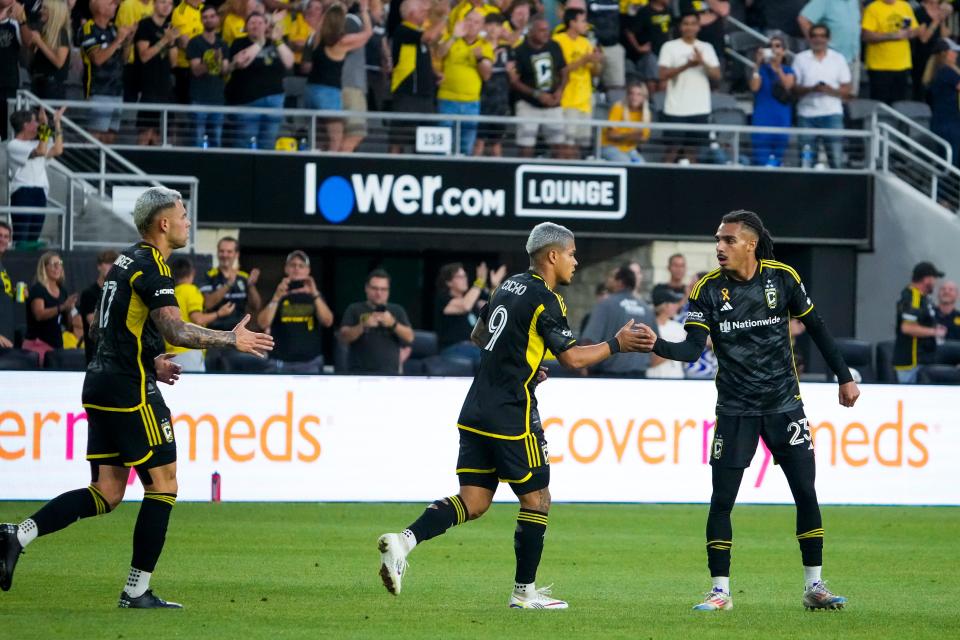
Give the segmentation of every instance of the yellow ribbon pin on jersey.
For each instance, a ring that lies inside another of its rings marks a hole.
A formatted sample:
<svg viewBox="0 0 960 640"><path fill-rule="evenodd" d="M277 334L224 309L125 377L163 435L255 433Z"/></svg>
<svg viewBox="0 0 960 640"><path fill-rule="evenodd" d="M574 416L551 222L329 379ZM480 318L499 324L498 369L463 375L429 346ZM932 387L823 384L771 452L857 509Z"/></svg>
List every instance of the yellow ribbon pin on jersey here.
<svg viewBox="0 0 960 640"><path fill-rule="evenodd" d="M724 287L721 291L723 301L729 301L730 299L729 290L725 288Z"/></svg>

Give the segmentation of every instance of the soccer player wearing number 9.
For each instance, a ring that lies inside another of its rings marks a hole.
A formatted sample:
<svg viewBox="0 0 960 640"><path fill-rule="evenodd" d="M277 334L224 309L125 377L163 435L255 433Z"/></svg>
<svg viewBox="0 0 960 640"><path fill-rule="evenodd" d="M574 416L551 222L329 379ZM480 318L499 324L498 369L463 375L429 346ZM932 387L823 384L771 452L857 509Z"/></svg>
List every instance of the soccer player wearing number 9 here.
<svg viewBox="0 0 960 640"><path fill-rule="evenodd" d="M508 483L521 502L514 535L516 561L515 584L508 606L523 609L567 609L567 603L551 597L549 589L536 589L535 578L543 547L551 498L548 488L550 474L549 459L534 392L543 377L539 369L546 350L553 352L564 367L579 368L595 364L620 351L638 351L642 345L642 333L632 330L632 320L607 342L580 347L568 326L564 301L554 288L570 283L577 265L573 233L561 226L546 222L533 228L525 246L532 265L529 271L504 279L483 310L470 338L482 349L480 366L459 415L460 448L456 471L460 486L459 494L435 501L404 532L383 534L377 542L381 555L380 575L389 593L399 594L407 556L416 545L442 534L451 527L479 517L488 510L500 482Z"/></svg>
<svg viewBox="0 0 960 640"><path fill-rule="evenodd" d="M739 211L725 215L716 235L719 268L707 274L691 289L685 343L670 343L658 338L653 346L654 353L672 360L695 361L701 354L708 334L712 339L719 365L717 377L717 419L711 454L713 491L707 525L707 554L714 587L694 609L708 611L733 608L729 584L732 531L730 516L743 475L762 437L787 479L797 507L796 530L804 567L805 587L802 604L809 609L835 609L844 607L847 598L830 593L821 580L822 553L824 532L815 488L815 463L813 445L804 413L794 361L789 325L791 317L800 319L839 381L839 400L843 406L853 406L860 393L833 340L820 319L795 269L774 260L772 238L755 212Z"/></svg>

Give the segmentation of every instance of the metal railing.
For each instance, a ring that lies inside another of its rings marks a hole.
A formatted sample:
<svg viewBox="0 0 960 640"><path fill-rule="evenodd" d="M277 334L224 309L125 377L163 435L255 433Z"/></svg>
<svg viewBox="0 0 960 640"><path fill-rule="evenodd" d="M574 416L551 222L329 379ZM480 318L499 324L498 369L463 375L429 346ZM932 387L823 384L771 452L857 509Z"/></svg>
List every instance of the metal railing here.
<svg viewBox="0 0 960 640"><path fill-rule="evenodd" d="M872 132L860 129L818 129L759 127L721 123L698 125L655 122L641 123L590 119L567 121L546 117L475 116L378 112L356 112L154 104L119 104L111 106L121 111L121 126L114 149L148 149L137 144L137 111L156 112L162 149L202 150L213 146L200 144L194 119L197 114L217 113L224 116L223 150L252 151L250 141L234 127L243 126L242 118L273 118L278 127L277 136L294 143L285 150L317 153L325 150L327 121L362 122L367 132L357 153L383 154L399 148L406 154L417 150L417 129L427 127L450 132L444 149L435 153L453 156L474 156L474 147L464 148L461 142L476 127L485 138L493 128L501 132L502 155L516 158L531 153L556 160L580 163L584 158L599 161L609 157L603 145L603 131L612 128L650 130L649 140L640 144L639 153L645 163L674 164L678 156L698 164L732 166L773 166L864 171L874 168L869 152L873 145ZM556 155L564 145L543 145L522 149L516 145L517 128L534 126L540 130L579 128L586 132L582 137L587 144L573 146L575 158ZM103 108L101 104L78 101L50 102L54 106L66 105L76 121L83 122L84 114ZM82 148L88 143L67 138L67 147ZM275 147L257 140L256 152L265 152ZM733 110L738 120L746 121L746 114ZM838 145L843 151L839 154L832 153ZM770 151L758 154L758 146Z"/></svg>
<svg viewBox="0 0 960 640"><path fill-rule="evenodd" d="M123 186L140 189L167 184L183 186L184 205L192 222L188 248L193 248L198 212L199 182L194 176L157 176L147 174L112 148L91 135L69 111L61 118L65 139L64 153L47 165L51 186L46 213L61 216L57 241L60 248L70 250L81 247L125 246L138 238L129 215L117 215L116 206ZM21 90L9 103L10 109L45 109L49 119L60 104L42 100L29 91ZM20 208L6 207L13 213L30 213ZM131 229L133 233L123 233L125 228ZM89 108L91 103L80 103Z"/></svg>

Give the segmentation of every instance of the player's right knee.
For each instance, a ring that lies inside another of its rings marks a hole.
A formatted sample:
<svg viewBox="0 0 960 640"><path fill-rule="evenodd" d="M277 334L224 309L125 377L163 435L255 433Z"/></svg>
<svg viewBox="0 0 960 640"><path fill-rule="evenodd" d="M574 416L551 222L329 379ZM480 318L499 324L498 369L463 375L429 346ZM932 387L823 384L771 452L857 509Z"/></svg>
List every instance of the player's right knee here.
<svg viewBox="0 0 960 640"><path fill-rule="evenodd" d="M96 497L103 501L106 508L104 513L108 513L117 508L121 502L124 495L124 491L98 484L90 484L91 491L95 493Z"/></svg>

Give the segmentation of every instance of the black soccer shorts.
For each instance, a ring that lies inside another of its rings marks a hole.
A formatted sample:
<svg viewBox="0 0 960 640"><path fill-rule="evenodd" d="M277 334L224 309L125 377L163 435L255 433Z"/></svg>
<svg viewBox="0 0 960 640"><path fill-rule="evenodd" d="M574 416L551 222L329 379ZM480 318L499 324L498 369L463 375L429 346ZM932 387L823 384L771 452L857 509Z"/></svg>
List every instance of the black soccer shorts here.
<svg viewBox="0 0 960 640"><path fill-rule="evenodd" d="M88 428L87 460L94 464L133 467L148 469L172 463L177 459L176 445L170 412L154 382L148 381L146 387L146 403L138 409L125 412L87 408Z"/></svg>
<svg viewBox="0 0 960 640"><path fill-rule="evenodd" d="M460 429L460 446L456 472L459 478L460 485L479 486L495 492L500 481L508 483L516 495L523 495L543 489L549 485L550 470L547 444L542 429L537 429L522 439L510 440L481 435L464 429Z"/></svg>
<svg viewBox="0 0 960 640"><path fill-rule="evenodd" d="M807 419L801 408L783 413L779 413L757 416L737 416L719 415L710 452L710 464L731 468L748 468L755 454L761 437L778 465L783 460L793 459L814 458L814 451L812 439Z"/></svg>

